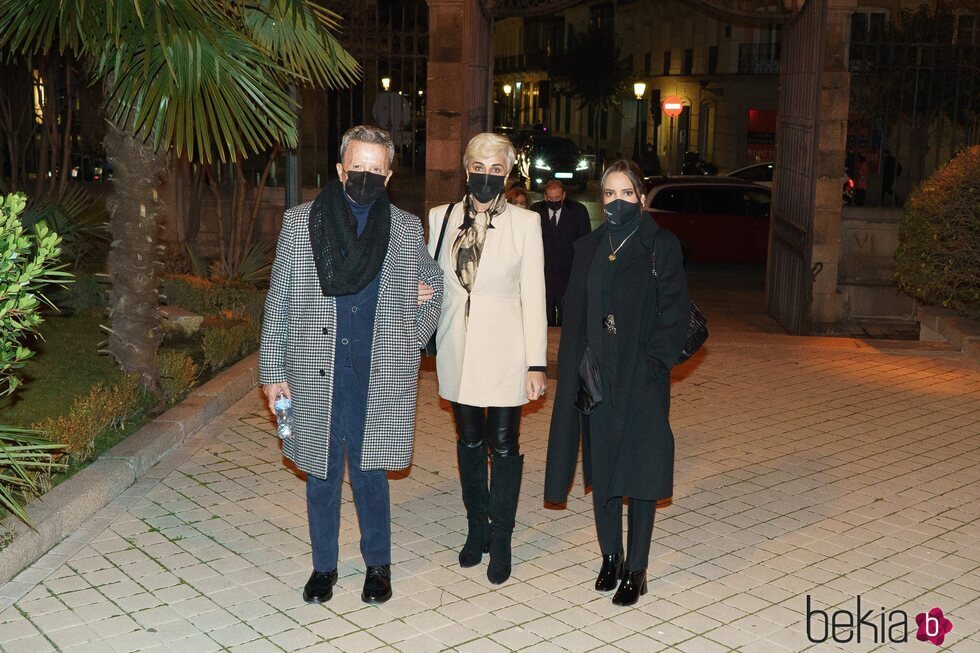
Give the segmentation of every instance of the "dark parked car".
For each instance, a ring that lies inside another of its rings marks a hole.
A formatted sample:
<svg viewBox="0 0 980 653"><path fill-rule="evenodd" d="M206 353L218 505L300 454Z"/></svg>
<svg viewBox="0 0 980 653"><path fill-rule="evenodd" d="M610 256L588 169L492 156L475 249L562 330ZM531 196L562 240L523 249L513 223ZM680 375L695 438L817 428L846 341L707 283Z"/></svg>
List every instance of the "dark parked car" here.
<svg viewBox="0 0 980 653"><path fill-rule="evenodd" d="M771 193L769 188L734 178L704 176L690 177L653 178L647 191L645 208L659 225L671 231L680 239L686 261L720 263L765 263L768 249Z"/></svg>
<svg viewBox="0 0 980 653"><path fill-rule="evenodd" d="M533 135L523 145L517 153L517 168L519 179L523 181L528 189L534 190L551 179L557 179L568 185L577 185L580 190L586 190L589 176L589 164L573 141L566 138L551 136Z"/></svg>

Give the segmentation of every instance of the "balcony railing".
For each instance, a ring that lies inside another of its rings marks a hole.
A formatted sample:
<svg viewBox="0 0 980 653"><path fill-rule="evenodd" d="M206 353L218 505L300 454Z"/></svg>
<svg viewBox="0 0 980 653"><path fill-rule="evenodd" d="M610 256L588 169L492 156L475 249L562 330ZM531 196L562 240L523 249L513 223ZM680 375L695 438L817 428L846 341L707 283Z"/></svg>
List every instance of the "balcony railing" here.
<svg viewBox="0 0 980 653"><path fill-rule="evenodd" d="M518 55L498 57L494 58L494 74L504 73L534 71L546 71L561 60L562 55L556 54L550 54L545 51L537 51L539 52L526 53Z"/></svg>
<svg viewBox="0 0 980 653"><path fill-rule="evenodd" d="M747 43L739 45L738 74L778 74L779 68L780 47L778 43Z"/></svg>

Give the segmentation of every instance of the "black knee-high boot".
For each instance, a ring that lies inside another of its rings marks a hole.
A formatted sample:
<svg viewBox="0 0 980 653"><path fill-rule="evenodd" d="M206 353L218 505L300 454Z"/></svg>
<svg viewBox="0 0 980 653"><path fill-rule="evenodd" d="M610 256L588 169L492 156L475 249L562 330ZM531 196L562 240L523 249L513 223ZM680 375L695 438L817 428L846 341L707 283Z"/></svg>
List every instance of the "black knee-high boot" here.
<svg viewBox="0 0 980 653"><path fill-rule="evenodd" d="M491 583L498 584L505 582L511 575L511 540L514 527L521 482L524 455L504 456L492 455L492 463L489 502L489 510L491 519L490 530L489 562L487 576Z"/></svg>
<svg viewBox="0 0 980 653"><path fill-rule="evenodd" d="M490 530L488 518L489 500L487 462L487 449L485 442L473 447L461 442L457 442L457 455L463 500L467 515L468 529L466 541L458 556L460 566L465 568L475 566L481 562L483 553L487 552L490 538Z"/></svg>

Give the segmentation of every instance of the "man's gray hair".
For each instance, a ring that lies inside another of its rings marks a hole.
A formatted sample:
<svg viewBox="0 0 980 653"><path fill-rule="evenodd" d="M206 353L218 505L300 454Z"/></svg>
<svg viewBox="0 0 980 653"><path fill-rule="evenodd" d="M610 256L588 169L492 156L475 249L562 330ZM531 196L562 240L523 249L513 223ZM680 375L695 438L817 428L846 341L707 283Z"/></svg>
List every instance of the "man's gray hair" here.
<svg viewBox="0 0 980 653"><path fill-rule="evenodd" d="M395 151L392 139L388 131L372 125L359 125L349 129L343 134L340 149L340 160L342 164L351 141L357 141L366 143L382 145L386 148L388 155L388 164L389 170L393 160Z"/></svg>

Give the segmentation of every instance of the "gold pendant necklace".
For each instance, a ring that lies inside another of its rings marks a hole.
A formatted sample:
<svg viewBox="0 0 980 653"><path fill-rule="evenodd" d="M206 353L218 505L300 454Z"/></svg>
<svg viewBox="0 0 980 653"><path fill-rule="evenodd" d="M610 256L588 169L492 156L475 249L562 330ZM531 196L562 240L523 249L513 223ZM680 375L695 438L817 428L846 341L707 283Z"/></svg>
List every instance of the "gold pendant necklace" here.
<svg viewBox="0 0 980 653"><path fill-rule="evenodd" d="M617 258L617 253L625 244L629 239L631 237L635 234L639 227L638 225L630 234L623 239L619 246L614 248L612 242L611 234L607 234L609 241L611 252L608 257L609 262L614 262Z"/></svg>

